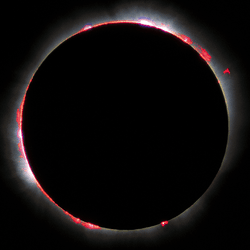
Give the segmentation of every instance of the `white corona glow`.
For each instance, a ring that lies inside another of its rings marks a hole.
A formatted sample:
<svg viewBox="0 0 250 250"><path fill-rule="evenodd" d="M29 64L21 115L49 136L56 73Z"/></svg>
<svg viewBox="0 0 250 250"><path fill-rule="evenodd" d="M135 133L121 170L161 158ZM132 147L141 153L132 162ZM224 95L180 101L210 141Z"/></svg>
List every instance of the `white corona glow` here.
<svg viewBox="0 0 250 250"><path fill-rule="evenodd" d="M138 21L138 23L142 25L154 27L162 30L171 34L175 33L173 32L169 26L168 24L166 27L166 25L162 23L158 24L155 23L155 22L145 19L143 19L139 18Z"/></svg>
<svg viewBox="0 0 250 250"><path fill-rule="evenodd" d="M33 173L28 165L20 170L22 170L21 176L22 174L22 178L26 180L26 182L30 183L31 184L36 184L36 180L33 174Z"/></svg>
<svg viewBox="0 0 250 250"><path fill-rule="evenodd" d="M161 22L156 23L148 19L138 18L137 12L134 17L135 19L131 20L131 16L129 12L129 14L121 16L117 19L118 21L113 20L110 16L106 18L109 20L99 20L104 17L100 17L97 23L98 18L94 21L93 19L93 25L89 25L91 24L86 22L83 23L87 23L80 31L75 34L88 30L92 28L100 26L104 24L113 23L135 23L147 26L152 26L161 30L169 33L179 37L177 30L180 32L179 28L178 29L170 27L169 20L159 17L157 13L155 15L156 19L161 19ZM23 153L23 157L20 161L20 167L19 171L22 177L30 184L34 183L38 186L39 184L36 179L30 167L26 157L23 143L23 139L21 129L19 129L18 132L19 141L21 148L20 148ZM52 48L50 52L51 52L65 40L71 37L68 33L67 38L60 41L57 45ZM223 81L223 75L222 77L222 81L218 80L220 85L224 85L226 81ZM148 15L144 12L146 16L150 16L152 19L152 13L148 13ZM209 62L208 64L213 71L216 77L217 77ZM171 25L178 27L174 22L174 24L170 21ZM217 65L216 69L217 76L219 72ZM186 42L189 40L186 38L181 40ZM226 101L225 91L223 91L224 96ZM75 221L80 222L80 218ZM161 226L165 225L164 221ZM90 227L94 227L94 226L90 224ZM166 24L162 23L163 20ZM121 230L114 230L117 231L123 231ZM131 14L134 12L131 10ZM44 60L47 58L45 56ZM181 214L187 211L188 209ZM30 81L31 82L32 78Z"/></svg>
<svg viewBox="0 0 250 250"><path fill-rule="evenodd" d="M172 29L168 28L170 27L163 24L160 26L158 26L160 29L166 32L173 34L173 31L170 30Z"/></svg>
<svg viewBox="0 0 250 250"><path fill-rule="evenodd" d="M20 127L18 130L18 138L22 139L20 138L22 138L22 133Z"/></svg>
<svg viewBox="0 0 250 250"><path fill-rule="evenodd" d="M138 22L143 25L152 26L156 26L154 25L156 24L151 21L143 19L139 19Z"/></svg>
<svg viewBox="0 0 250 250"><path fill-rule="evenodd" d="M19 128L17 134L18 132L19 142L19 150L21 154L19 157L20 158L21 168L21 173L20 173L22 177L26 182L31 184L32 183L37 183L36 179L31 169L27 159L24 147L23 141L23 137L21 132L21 128Z"/></svg>
<svg viewBox="0 0 250 250"><path fill-rule="evenodd" d="M84 30L87 30L92 28L92 26L90 25L85 25L84 28Z"/></svg>

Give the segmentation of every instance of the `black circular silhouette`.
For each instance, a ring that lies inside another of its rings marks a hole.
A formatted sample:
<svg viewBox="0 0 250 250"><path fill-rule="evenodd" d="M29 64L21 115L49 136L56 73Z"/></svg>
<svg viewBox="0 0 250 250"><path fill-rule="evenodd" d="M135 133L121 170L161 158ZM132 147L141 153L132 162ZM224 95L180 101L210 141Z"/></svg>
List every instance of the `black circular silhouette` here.
<svg viewBox="0 0 250 250"><path fill-rule="evenodd" d="M228 123L227 110L223 94L216 78L209 66L193 48L176 37L163 31L134 24L110 24L88 30L70 38L64 42L48 55L35 74L26 95L23 113L23 133L25 150L34 175L43 188L58 205L75 216L105 228L124 229L136 229L151 226L175 217L193 204L208 188L219 169L225 153L228 134Z"/></svg>

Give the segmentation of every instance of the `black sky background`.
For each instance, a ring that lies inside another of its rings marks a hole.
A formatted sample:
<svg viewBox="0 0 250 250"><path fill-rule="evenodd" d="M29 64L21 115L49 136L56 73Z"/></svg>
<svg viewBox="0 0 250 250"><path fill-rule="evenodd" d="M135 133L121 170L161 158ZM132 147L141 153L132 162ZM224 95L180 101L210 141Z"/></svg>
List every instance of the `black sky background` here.
<svg viewBox="0 0 250 250"><path fill-rule="evenodd" d="M53 3L49 5L39 2L33 5L26 5L22 3L16 3L5 8L4 12L9 13L3 22L2 41L2 60L3 64L2 69L1 94L1 105L4 105L5 96L4 94L8 89L12 85L7 83L15 82L25 68L23 62L28 59L38 37L57 19L73 10L83 6L105 8L112 5L112 1L94 1L78 4L71 2L71 4ZM249 165L247 153L246 152L239 163L239 170L235 169L233 174L229 175L230 180L225 180L224 195L220 194L216 199L219 205L215 208L211 203L211 212L203 226L204 231L197 231L192 235L187 236L183 235L177 243L173 242L165 248L174 249L177 245L180 250L189 244L195 248L212 249L226 248L232 245L240 249L247 249L249 245L247 237L249 233L248 222L249 224L249 214L248 193L249 187L247 166ZM4 249L13 249L20 247L43 249L61 248L65 249L70 246L73 250L79 244L60 232L54 227L52 222L42 221L41 217L30 213L26 206L25 201L19 197L3 182L1 182L1 211L2 217L0 225L3 232L1 236L1 244ZM248 62L249 50L247 46L248 42L245 34L249 27L246 8L235 3L218 3L193 1L191 2L181 2L175 3L176 9L186 10L193 19L212 30L220 32L222 38L228 40L231 48L236 54L240 62ZM244 86L245 91L249 91L249 86ZM241 71L246 72L247 66ZM246 139L244 143L248 143Z"/></svg>

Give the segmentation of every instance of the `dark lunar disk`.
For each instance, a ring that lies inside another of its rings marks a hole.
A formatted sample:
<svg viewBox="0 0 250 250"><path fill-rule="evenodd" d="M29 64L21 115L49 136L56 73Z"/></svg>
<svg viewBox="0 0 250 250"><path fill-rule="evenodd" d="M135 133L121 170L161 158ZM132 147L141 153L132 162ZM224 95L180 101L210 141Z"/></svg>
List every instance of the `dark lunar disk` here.
<svg viewBox="0 0 250 250"><path fill-rule="evenodd" d="M225 153L228 133L228 121L226 105L221 89L215 76L207 64L195 50L172 35L156 29L132 24L112 24L98 27L79 34L67 40L55 49L45 60L35 74L27 93L23 116L23 131L25 148L32 170L41 186L56 203L74 216L102 227L117 229L135 229L153 226L178 215L193 204L207 189L212 182L220 167Z"/></svg>

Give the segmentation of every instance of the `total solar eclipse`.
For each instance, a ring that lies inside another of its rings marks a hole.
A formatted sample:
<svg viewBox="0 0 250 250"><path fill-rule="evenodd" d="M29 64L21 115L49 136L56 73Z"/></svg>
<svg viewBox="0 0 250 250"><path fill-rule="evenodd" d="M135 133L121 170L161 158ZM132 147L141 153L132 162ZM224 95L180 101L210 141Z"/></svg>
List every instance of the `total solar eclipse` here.
<svg viewBox="0 0 250 250"><path fill-rule="evenodd" d="M128 230L147 228L176 217L191 206L202 196L214 179L221 165L226 149L228 134L228 123L227 108L219 80L209 66L211 57L207 51L183 34L170 32L166 26L155 27L149 20L141 19L136 22L129 21L113 22L95 26L87 25L78 33L67 39L52 51L41 64L34 75L18 112L18 120L22 127L22 141L19 146L24 158L26 157L39 186L48 197L65 211L74 221L90 228ZM229 68L225 73L230 73Z"/></svg>
<svg viewBox="0 0 250 250"><path fill-rule="evenodd" d="M4 22L1 57L3 61L1 78L0 119L1 146L0 181L2 245L12 250L22 246L39 249L185 249L190 246L194 249L222 249L226 248L247 249L248 242L249 206L247 202L249 186L249 164L250 92L248 68L249 48L244 30L248 30L247 9L234 2L223 3L179 2L168 0L111 1L96 0L88 2L60 4L51 2L49 6L38 2L34 5L19 3L5 7L7 17L11 18L12 22Z"/></svg>

